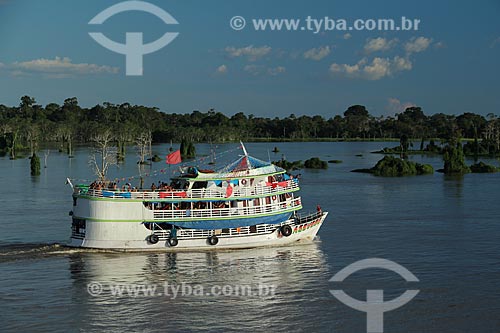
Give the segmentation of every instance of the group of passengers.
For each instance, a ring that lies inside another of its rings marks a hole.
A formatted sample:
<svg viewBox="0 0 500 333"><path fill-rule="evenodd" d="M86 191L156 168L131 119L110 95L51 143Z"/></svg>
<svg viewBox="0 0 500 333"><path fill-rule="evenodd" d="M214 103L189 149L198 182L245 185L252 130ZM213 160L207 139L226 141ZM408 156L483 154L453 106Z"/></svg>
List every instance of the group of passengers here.
<svg viewBox="0 0 500 333"><path fill-rule="evenodd" d="M148 209L153 210L182 210L191 209L190 203L188 202L173 203L163 202L157 202L151 203L153 202L147 202L149 203L145 203L145 205Z"/></svg>
<svg viewBox="0 0 500 333"><path fill-rule="evenodd" d="M152 183L151 187L151 191L157 191L155 190L166 191L172 191L175 189L167 183L159 181L158 180L158 184Z"/></svg>
<svg viewBox="0 0 500 333"><path fill-rule="evenodd" d="M112 182L94 181L89 185L89 189L100 190L108 190L117 191L119 190L117 182ZM121 187L121 191L137 192L137 188L136 187L132 187L132 183L126 183Z"/></svg>
<svg viewBox="0 0 500 333"><path fill-rule="evenodd" d="M89 189L101 190L104 189L113 190L117 190L118 188L117 183L113 182L109 182L109 183L101 181L94 181L89 185Z"/></svg>

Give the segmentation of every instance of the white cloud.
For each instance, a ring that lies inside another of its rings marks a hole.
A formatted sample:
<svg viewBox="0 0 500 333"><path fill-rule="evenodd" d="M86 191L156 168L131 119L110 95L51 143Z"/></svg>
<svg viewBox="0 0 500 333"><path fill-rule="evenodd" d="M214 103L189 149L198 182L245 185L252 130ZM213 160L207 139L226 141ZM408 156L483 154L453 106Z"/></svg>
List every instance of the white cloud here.
<svg viewBox="0 0 500 333"><path fill-rule="evenodd" d="M354 65L333 63L329 69L332 74L343 76L350 78L356 78L370 80L378 80L387 77L392 76L398 72L412 69L412 64L410 59L397 56L391 59L376 57L369 63L366 58L364 58Z"/></svg>
<svg viewBox="0 0 500 333"><path fill-rule="evenodd" d="M408 59L410 58L404 58L399 56L395 56L393 59L393 66L396 71L411 70L412 68L412 62Z"/></svg>
<svg viewBox="0 0 500 333"><path fill-rule="evenodd" d="M350 78L356 78L370 80L378 80L387 77L393 76L399 72L412 70L413 66L411 58L412 54L425 51L431 44L433 39L424 37L413 37L404 44L404 48L406 52L406 56L395 56L391 58L374 57L370 62L367 58L363 58L355 64L340 64L334 63L330 66L329 71L336 76L342 76ZM372 39L368 39L364 47L365 54L378 51L386 51L392 48L398 43L397 39L388 40L381 37ZM442 43L433 44L438 48L443 47Z"/></svg>
<svg viewBox="0 0 500 333"><path fill-rule="evenodd" d="M389 75L391 71L391 63L389 59L376 57L370 64L366 64L362 69L362 73L367 79L372 80L377 80Z"/></svg>
<svg viewBox="0 0 500 333"><path fill-rule="evenodd" d="M347 40L351 38L353 36L349 33L345 33L343 36L343 39Z"/></svg>
<svg viewBox="0 0 500 333"><path fill-rule="evenodd" d="M367 54L380 51L387 51L394 47L397 44L398 40L396 39L389 40L385 38L379 37L378 38L368 39L364 47L364 50Z"/></svg>
<svg viewBox="0 0 500 333"><path fill-rule="evenodd" d="M330 52L331 51L329 46L320 46L322 47L314 48L310 49L305 52L304 51L303 58L318 61L326 57Z"/></svg>
<svg viewBox="0 0 500 333"><path fill-rule="evenodd" d="M417 105L411 102L401 102L399 99L395 98L389 98L386 110L393 114L402 112L406 110L407 108L416 106Z"/></svg>
<svg viewBox="0 0 500 333"><path fill-rule="evenodd" d="M272 68L268 68L267 73L272 76L274 76L285 73L286 72L286 68L282 66L277 66L279 67Z"/></svg>
<svg viewBox="0 0 500 333"><path fill-rule="evenodd" d="M80 75L109 74L114 74L118 73L118 68L109 66L84 63L72 63L70 58L64 57L65 58L56 57L53 59L47 59L43 58L22 62L15 62L9 65L5 65L5 68L9 69L14 76L19 76L37 74L41 74L51 78L59 78L70 77Z"/></svg>
<svg viewBox="0 0 500 333"><path fill-rule="evenodd" d="M246 57L250 61L255 61L270 53L272 49L270 46L253 47L255 46L250 45L245 47L239 48L232 47L229 46L225 48L225 52L231 57Z"/></svg>
<svg viewBox="0 0 500 333"><path fill-rule="evenodd" d="M425 51L430 45L433 39L424 37L417 37L419 38L412 37L404 46L404 48L407 53L408 54L417 53Z"/></svg>
<svg viewBox="0 0 500 333"><path fill-rule="evenodd" d="M221 74L226 74L228 70L227 66L224 64L220 66L216 69L216 73Z"/></svg>
<svg viewBox="0 0 500 333"><path fill-rule="evenodd" d="M243 70L248 73L252 75L257 76L266 74L272 76L276 76L280 74L282 74L286 72L286 68L282 66L272 67L267 68L267 66L250 64L251 65L246 65Z"/></svg>

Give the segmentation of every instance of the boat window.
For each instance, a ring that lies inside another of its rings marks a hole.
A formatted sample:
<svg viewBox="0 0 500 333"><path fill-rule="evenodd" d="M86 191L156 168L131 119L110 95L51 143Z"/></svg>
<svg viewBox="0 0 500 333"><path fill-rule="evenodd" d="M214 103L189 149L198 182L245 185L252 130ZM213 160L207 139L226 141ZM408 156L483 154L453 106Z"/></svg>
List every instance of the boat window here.
<svg viewBox="0 0 500 333"><path fill-rule="evenodd" d="M170 230L172 229L172 225L164 222L144 222L143 224L147 230Z"/></svg>
<svg viewBox="0 0 500 333"><path fill-rule="evenodd" d="M207 181L198 181L194 182L194 183L192 187L192 189L202 189L207 187L208 183Z"/></svg>

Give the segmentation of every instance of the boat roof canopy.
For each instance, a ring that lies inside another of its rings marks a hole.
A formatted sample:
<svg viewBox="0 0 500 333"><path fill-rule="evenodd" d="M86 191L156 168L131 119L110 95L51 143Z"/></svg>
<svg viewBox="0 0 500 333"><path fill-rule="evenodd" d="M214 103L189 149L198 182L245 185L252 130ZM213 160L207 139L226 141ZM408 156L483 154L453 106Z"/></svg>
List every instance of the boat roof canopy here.
<svg viewBox="0 0 500 333"><path fill-rule="evenodd" d="M226 180L232 178L243 178L284 173L285 170L272 164L248 155L244 155L228 165L214 172L208 172L205 170L201 170L195 167L191 167L187 168L185 173L179 177L174 177L177 178L203 180Z"/></svg>
<svg viewBox="0 0 500 333"><path fill-rule="evenodd" d="M224 167L217 171L218 173L222 173L235 172L244 171L259 168L272 165L271 163L263 161L248 155L244 155L232 163Z"/></svg>

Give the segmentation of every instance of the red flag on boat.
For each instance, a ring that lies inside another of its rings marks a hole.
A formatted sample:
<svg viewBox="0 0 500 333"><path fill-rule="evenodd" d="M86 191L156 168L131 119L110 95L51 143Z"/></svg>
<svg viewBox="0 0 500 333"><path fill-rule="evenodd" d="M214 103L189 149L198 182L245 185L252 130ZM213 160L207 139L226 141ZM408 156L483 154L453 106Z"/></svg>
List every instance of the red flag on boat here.
<svg viewBox="0 0 500 333"><path fill-rule="evenodd" d="M177 164L182 163L180 150L178 150L176 151L171 153L166 156L166 163L169 164Z"/></svg>

